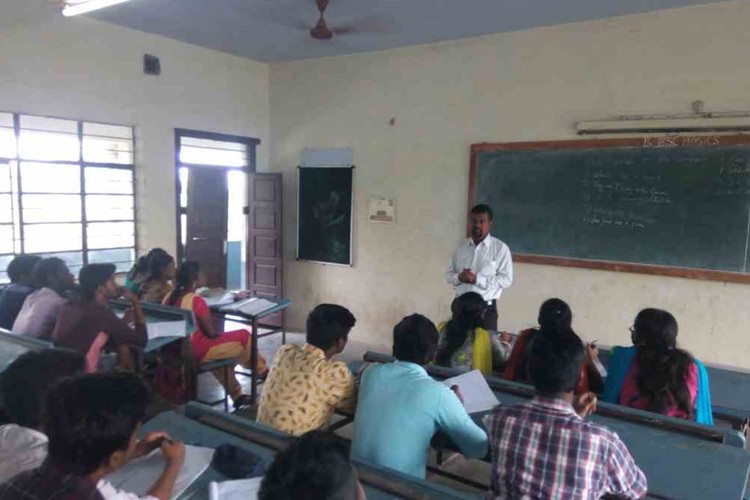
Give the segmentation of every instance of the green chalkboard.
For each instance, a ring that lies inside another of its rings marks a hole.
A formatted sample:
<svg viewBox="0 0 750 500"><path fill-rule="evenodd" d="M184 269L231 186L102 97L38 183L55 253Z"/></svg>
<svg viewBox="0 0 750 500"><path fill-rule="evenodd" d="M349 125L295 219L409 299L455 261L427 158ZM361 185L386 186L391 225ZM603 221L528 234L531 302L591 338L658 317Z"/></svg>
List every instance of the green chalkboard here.
<svg viewBox="0 0 750 500"><path fill-rule="evenodd" d="M495 234L509 245L514 254L528 261L676 275L691 277L750 282L748 255L750 210L750 139L746 136L672 137L660 140L645 139L570 141L549 143L485 144L473 146L470 203L488 203L495 211Z"/></svg>

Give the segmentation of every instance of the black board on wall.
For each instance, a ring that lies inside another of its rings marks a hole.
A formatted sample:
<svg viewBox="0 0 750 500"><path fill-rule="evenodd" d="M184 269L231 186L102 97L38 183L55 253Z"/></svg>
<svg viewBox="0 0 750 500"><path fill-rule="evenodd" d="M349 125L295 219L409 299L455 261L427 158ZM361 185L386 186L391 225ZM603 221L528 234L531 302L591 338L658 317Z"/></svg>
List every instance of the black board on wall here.
<svg viewBox="0 0 750 500"><path fill-rule="evenodd" d="M519 261L741 282L750 282L750 262L747 255L750 236L750 136L697 136L473 145L469 203L488 203L495 211L495 234L508 244Z"/></svg>
<svg viewBox="0 0 750 500"><path fill-rule="evenodd" d="M354 167L300 167L298 189L298 222L297 259L302 260L352 266L352 225L353 175Z"/></svg>

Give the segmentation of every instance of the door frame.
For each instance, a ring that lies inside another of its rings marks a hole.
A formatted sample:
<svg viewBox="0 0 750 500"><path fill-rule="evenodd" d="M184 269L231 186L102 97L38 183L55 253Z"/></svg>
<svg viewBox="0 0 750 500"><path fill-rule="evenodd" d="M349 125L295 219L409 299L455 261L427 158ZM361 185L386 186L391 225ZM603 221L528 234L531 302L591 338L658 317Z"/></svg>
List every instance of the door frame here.
<svg viewBox="0 0 750 500"><path fill-rule="evenodd" d="M260 139L242 136L193 130L189 129L175 128L174 168L175 190L176 250L176 259L178 263L184 259L185 251L181 238L182 226L181 216L184 212L180 203L181 183L179 173L181 167L189 168L193 166L204 168L212 168L226 172L234 170L242 171L248 176L245 190L247 199L249 184L249 176L256 172L256 160L257 146L261 143ZM246 167L231 167L212 165L190 164L181 164L180 159L181 137L187 137L212 140L242 143L247 147L247 157L248 161ZM246 284L249 279L249 271L245 265ZM246 234L249 230L249 219L246 219ZM247 217L247 204L242 209Z"/></svg>

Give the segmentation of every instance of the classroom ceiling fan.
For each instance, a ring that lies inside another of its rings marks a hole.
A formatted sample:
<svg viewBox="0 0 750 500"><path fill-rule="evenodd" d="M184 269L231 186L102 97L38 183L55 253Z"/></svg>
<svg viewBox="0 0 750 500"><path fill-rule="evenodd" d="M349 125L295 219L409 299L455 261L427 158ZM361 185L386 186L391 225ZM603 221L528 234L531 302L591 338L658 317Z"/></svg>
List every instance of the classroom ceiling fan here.
<svg viewBox="0 0 750 500"><path fill-rule="evenodd" d="M330 40L336 36L358 33L375 33L379 34L391 32L395 24L394 19L376 13L343 25L337 24L330 27L325 15L330 3L330 0L315 0L319 15L317 22L311 28L309 23L296 19L290 19L287 12L282 12L273 8L268 14L271 21L292 28L307 31L312 39L319 40Z"/></svg>

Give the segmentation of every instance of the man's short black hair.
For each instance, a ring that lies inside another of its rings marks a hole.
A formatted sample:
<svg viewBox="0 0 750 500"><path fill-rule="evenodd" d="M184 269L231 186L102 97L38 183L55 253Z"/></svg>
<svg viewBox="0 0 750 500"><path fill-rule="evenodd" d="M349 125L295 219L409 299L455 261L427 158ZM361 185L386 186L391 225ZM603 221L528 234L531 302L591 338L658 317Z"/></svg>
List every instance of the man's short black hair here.
<svg viewBox="0 0 750 500"><path fill-rule="evenodd" d="M64 473L79 475L89 475L98 469L115 452L127 449L131 438L137 427L144 419L150 399L150 393L148 387L139 376L124 371L80 376L60 381L47 395L42 428L49 438L48 448L49 460Z"/></svg>
<svg viewBox="0 0 750 500"><path fill-rule="evenodd" d="M332 347L337 340L341 338L346 338L356 322L356 319L350 311L344 307L332 304L320 304L309 314L306 325L307 335L307 342L325 351Z"/></svg>
<svg viewBox="0 0 750 500"><path fill-rule="evenodd" d="M116 265L109 263L98 263L83 266L79 273L79 280L80 292L84 299L88 300L92 300L97 290L100 286L104 286L109 279L116 271Z"/></svg>
<svg viewBox="0 0 750 500"><path fill-rule="evenodd" d="M567 332L555 334L540 332L531 341L528 366L529 376L538 393L544 395L552 395L569 392L573 392L579 381L582 367L585 359L585 351L582 341L574 332Z"/></svg>
<svg viewBox="0 0 750 500"><path fill-rule="evenodd" d="M18 254L8 265L6 271L11 283L15 283L22 279L25 276L30 277L36 264L41 260L41 257L35 255L23 254Z"/></svg>
<svg viewBox="0 0 750 500"><path fill-rule="evenodd" d="M321 431L311 431L298 438L285 450L279 453L267 471L261 485L258 498L262 500L356 500L358 495L358 481L354 470L348 457L349 453L347 444L332 434Z"/></svg>
<svg viewBox="0 0 750 500"><path fill-rule="evenodd" d="M32 278L36 287L50 287L55 277L59 272L62 267L67 265L62 259L55 257L41 259L34 267Z"/></svg>
<svg viewBox="0 0 750 500"><path fill-rule="evenodd" d="M471 209L471 213L476 215L481 214L487 214L490 221L494 220L493 219L493 210L489 205L485 204L477 204Z"/></svg>
<svg viewBox="0 0 750 500"><path fill-rule="evenodd" d="M414 314L406 317L394 327L393 334L393 355L397 360L416 363L421 365L429 362L433 360L437 350L439 334L433 322L424 316L419 314Z"/></svg>
<svg viewBox="0 0 750 500"><path fill-rule="evenodd" d="M3 406L9 421L26 428L39 429L41 425L43 403L49 388L58 380L83 373L85 369L85 360L83 354L73 351L61 349L47 349L39 351L33 351L25 353L12 362L3 373L0 379L0 390L3 395Z"/></svg>

